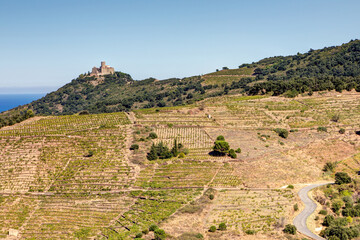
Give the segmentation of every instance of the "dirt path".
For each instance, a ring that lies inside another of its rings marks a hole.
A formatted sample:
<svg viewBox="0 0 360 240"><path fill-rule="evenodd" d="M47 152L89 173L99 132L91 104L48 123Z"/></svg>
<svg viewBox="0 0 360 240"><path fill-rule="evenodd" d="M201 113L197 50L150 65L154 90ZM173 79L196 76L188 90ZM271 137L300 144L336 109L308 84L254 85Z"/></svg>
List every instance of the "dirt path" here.
<svg viewBox="0 0 360 240"><path fill-rule="evenodd" d="M317 206L317 204L309 197L308 193L313 189L324 185L331 184L330 182L328 183L324 183L312 184L301 189L298 193L299 196L301 200L304 204L305 205L305 209L294 219L293 223L296 227L299 232L313 239L318 240L323 240L325 239L313 233L307 226L307 220L312 213L316 210Z"/></svg>

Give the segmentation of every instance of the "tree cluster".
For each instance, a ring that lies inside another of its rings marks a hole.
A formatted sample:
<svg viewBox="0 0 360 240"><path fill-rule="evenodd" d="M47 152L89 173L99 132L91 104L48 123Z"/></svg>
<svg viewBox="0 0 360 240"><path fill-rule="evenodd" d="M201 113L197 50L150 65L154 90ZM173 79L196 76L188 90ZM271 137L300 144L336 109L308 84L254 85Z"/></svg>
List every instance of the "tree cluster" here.
<svg viewBox="0 0 360 240"><path fill-rule="evenodd" d="M159 144L152 144L152 145L149 152L147 154L147 159L151 161L153 160L162 159L166 159L174 157L176 157L180 154L184 155L187 154L188 150L184 148L184 147L181 143L177 143L177 139L174 139L174 143L172 148L171 150L162 142L157 143Z"/></svg>

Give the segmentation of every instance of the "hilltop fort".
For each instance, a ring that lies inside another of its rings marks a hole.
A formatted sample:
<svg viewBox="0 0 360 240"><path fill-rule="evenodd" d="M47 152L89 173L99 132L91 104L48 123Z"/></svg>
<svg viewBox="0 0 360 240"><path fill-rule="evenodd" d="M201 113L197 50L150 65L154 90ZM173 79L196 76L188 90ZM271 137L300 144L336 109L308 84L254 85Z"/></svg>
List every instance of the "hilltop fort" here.
<svg viewBox="0 0 360 240"><path fill-rule="evenodd" d="M102 65L98 68L94 66L92 69L92 73L91 71L90 76L99 76L103 75L112 74L115 72L114 68L107 65L106 65L105 61L102 61L101 64Z"/></svg>

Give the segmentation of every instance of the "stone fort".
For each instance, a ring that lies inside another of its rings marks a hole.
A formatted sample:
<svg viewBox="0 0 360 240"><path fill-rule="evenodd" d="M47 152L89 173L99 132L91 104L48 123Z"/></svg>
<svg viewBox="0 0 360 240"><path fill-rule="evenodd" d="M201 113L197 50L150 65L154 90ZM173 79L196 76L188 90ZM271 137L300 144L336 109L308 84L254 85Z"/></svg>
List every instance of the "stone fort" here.
<svg viewBox="0 0 360 240"><path fill-rule="evenodd" d="M95 67L92 68L92 73L91 71L90 76L99 76L103 75L112 74L115 72L114 68L107 65L106 64L104 60L103 62L102 60L101 65L99 68Z"/></svg>

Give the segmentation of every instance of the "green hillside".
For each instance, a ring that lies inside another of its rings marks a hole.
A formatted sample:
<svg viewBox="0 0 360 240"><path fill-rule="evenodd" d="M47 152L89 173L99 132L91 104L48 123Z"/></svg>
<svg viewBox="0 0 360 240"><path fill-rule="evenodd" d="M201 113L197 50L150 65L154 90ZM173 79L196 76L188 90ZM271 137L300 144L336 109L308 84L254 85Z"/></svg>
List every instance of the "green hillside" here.
<svg viewBox="0 0 360 240"><path fill-rule="evenodd" d="M0 126L11 125L26 119L27 110L31 109L36 115L60 115L77 113L85 110L91 113L101 113L125 111L144 108L187 105L209 97L241 93L249 95L267 94L276 96L283 94L289 97L293 97L306 92L310 94L315 91L334 90L338 91L355 89L360 92L360 40L353 40L348 43L335 47L328 47L318 50L311 50L306 53L283 57L281 56L266 58L254 63L240 65L238 69L229 69L225 67L221 70L201 76L195 76L181 79L177 78L158 80L151 78L139 81L134 81L130 75L121 72L96 78L88 75L81 75L59 89L32 103L3 114L0 120Z"/></svg>

